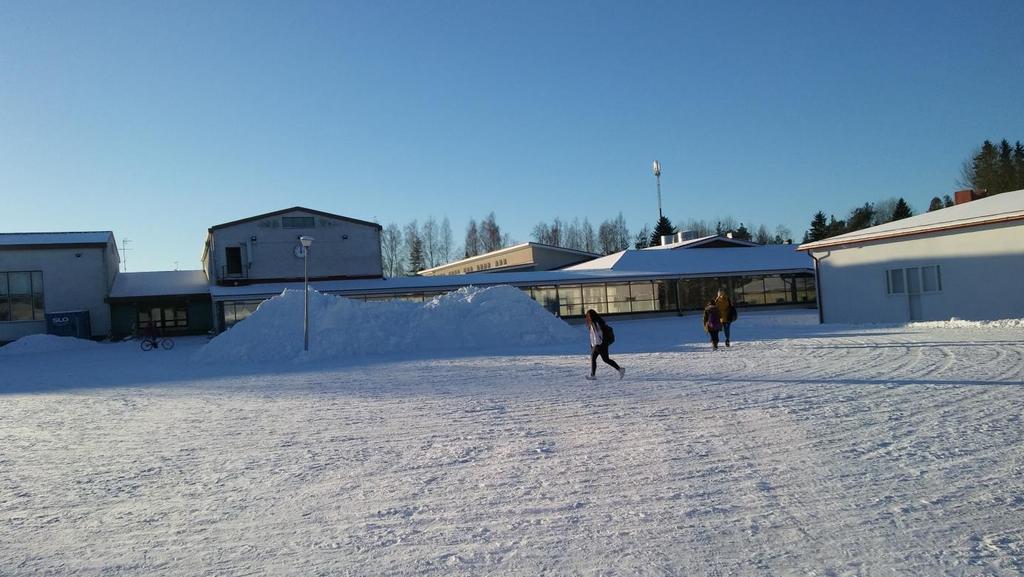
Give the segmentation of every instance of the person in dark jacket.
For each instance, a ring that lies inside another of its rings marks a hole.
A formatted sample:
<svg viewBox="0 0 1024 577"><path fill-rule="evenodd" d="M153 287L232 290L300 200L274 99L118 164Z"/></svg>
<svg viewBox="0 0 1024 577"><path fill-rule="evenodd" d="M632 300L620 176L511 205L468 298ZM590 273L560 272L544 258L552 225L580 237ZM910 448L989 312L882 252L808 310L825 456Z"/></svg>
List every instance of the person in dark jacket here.
<svg viewBox="0 0 1024 577"><path fill-rule="evenodd" d="M619 379L623 378L625 370L609 357L609 346L612 339L608 337L611 335L610 329L603 319L594 309L586 311L585 320L589 335L591 347L591 353L590 357L591 367L590 375L586 376L586 380L594 380L596 371L596 360L599 355L604 362L616 370L619 374Z"/></svg>
<svg viewBox="0 0 1024 577"><path fill-rule="evenodd" d="M732 316L733 306L724 289L720 289L714 301L719 313L719 318L723 331L725 339L725 346L730 348L730 328L732 320Z"/></svg>
<svg viewBox="0 0 1024 577"><path fill-rule="evenodd" d="M719 341L719 333L722 327L719 311L714 302L708 302L704 309L703 318L703 323L705 331L709 334L713 350L717 350Z"/></svg>

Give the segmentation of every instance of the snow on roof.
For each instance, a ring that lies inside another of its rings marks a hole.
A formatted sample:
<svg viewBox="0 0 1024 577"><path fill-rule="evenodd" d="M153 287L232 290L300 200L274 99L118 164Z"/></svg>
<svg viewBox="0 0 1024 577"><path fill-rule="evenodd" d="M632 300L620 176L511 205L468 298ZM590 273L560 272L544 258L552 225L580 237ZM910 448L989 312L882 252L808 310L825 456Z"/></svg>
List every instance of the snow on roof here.
<svg viewBox="0 0 1024 577"><path fill-rule="evenodd" d="M718 240L737 245L751 247L762 246L754 242L717 235L708 235L708 236L662 245L651 246L640 250L671 250L685 248L694 248L704 244Z"/></svg>
<svg viewBox="0 0 1024 577"><path fill-rule="evenodd" d="M46 245L83 244L106 244L113 241L113 233L109 231L93 231L91 232L41 232L19 233L0 233L0 246Z"/></svg>
<svg viewBox="0 0 1024 577"><path fill-rule="evenodd" d="M187 270L185 271L164 271L121 273L117 275L109 296L112 299L142 297L208 294L211 290L204 270Z"/></svg>
<svg viewBox="0 0 1024 577"><path fill-rule="evenodd" d="M995 195L976 200L857 231L813 242L800 245L798 250L808 250L846 244L853 244L882 239L920 234L940 230L980 225L1003 221L1024 219L1024 189Z"/></svg>
<svg viewBox="0 0 1024 577"><path fill-rule="evenodd" d="M747 248L729 248L675 251L651 251L627 250L558 271L499 272L461 275L402 277L368 280L312 281L310 285L320 292L348 294L357 294L448 291L467 286L492 286L499 285L532 286L550 284L617 282L686 276L705 276L725 274L764 274L774 272L813 271L812 260L806 254L796 251L793 245L776 245ZM269 283L236 287L210 286L210 292L214 299L262 299L289 289L301 290L303 282L289 283Z"/></svg>
<svg viewBox="0 0 1024 577"><path fill-rule="evenodd" d="M780 271L813 269L811 259L791 245L768 245L764 246L667 251L627 250L564 269L566 271L581 271L599 268L617 271L662 271L677 274L711 274Z"/></svg>

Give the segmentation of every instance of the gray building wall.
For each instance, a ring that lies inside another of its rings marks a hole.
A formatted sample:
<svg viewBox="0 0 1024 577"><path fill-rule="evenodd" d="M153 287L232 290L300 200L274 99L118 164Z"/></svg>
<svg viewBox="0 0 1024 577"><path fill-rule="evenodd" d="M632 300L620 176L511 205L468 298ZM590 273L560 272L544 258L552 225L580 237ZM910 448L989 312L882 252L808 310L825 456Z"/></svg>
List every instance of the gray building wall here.
<svg viewBox="0 0 1024 577"><path fill-rule="evenodd" d="M106 337L111 329L110 310L105 301L117 272L117 258L115 246L111 243L103 247L73 247L31 248L5 247L0 250L0 271L41 271L43 276L43 290L45 313L82 310L89 310L91 330L94 337ZM47 333L45 320L0 322L0 342L12 341L27 335Z"/></svg>
<svg viewBox="0 0 1024 577"><path fill-rule="evenodd" d="M309 277L379 277L383 276L380 242L380 229L376 226L300 211L290 211L264 218L215 229L211 232L210 246L204 266L212 282L223 283L238 279L263 280L303 278L303 258L296 256L294 251L299 244L298 236L310 236L314 238L309 257ZM225 276L228 246L241 248L242 276ZM282 218L312 216L315 224L312 228L282 228Z"/></svg>
<svg viewBox="0 0 1024 577"><path fill-rule="evenodd" d="M825 323L900 323L912 321L948 320L953 317L969 320L992 320L1024 317L1024 227L1024 223L1017 222L926 234L839 248L815 250L811 253L819 259L819 303ZM941 290L918 294L887 294L886 270L938 265L941 275Z"/></svg>

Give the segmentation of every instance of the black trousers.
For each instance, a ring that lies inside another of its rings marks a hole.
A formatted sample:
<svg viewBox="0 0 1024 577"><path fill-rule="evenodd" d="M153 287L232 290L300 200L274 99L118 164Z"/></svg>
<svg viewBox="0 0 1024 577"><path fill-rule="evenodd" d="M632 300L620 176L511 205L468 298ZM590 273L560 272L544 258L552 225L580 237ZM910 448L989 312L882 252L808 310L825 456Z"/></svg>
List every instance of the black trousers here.
<svg viewBox="0 0 1024 577"><path fill-rule="evenodd" d="M719 330L710 330L708 331L711 341L714 348L717 348L719 341Z"/></svg>
<svg viewBox="0 0 1024 577"><path fill-rule="evenodd" d="M600 356L603 361L617 370L620 369L619 365L609 357L608 345L602 343L602 344L592 346L591 357L591 375L594 375L596 371L596 359Z"/></svg>

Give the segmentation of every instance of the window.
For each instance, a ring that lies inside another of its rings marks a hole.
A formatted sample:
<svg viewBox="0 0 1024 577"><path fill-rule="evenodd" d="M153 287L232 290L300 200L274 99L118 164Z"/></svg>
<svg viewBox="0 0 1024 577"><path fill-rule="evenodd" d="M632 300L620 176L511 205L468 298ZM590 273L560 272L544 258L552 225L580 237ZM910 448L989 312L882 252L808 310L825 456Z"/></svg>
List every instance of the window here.
<svg viewBox="0 0 1024 577"><path fill-rule="evenodd" d="M938 292L942 291L941 274L941 267L937 265L928 265L926 266L899 268L886 271L886 282L887 294L893 295L902 294L917 294Z"/></svg>
<svg viewBox="0 0 1024 577"><path fill-rule="evenodd" d="M632 302L632 312L642 312L655 310L657 309L653 284L649 281L641 282L630 282L630 291Z"/></svg>
<svg viewBox="0 0 1024 577"><path fill-rule="evenodd" d="M235 301L233 302L226 302L223 304L224 316L224 327L228 328L250 316L254 312L263 301Z"/></svg>
<svg viewBox="0 0 1024 577"><path fill-rule="evenodd" d="M141 331L151 323L158 329L163 330L184 330L188 328L188 313L187 306L183 305L177 305L173 306L151 306L140 307L137 311L137 326Z"/></svg>
<svg viewBox="0 0 1024 577"><path fill-rule="evenodd" d="M0 272L0 322L19 321L38 321L45 320L45 311L43 295L42 271L25 271L23 272Z"/></svg>
<svg viewBox="0 0 1024 577"><path fill-rule="evenodd" d="M606 285L607 287L607 313L627 313L631 312L629 283L610 283Z"/></svg>
<svg viewBox="0 0 1024 577"><path fill-rule="evenodd" d="M563 285L558 288L560 307L560 314L562 317L573 316L582 316L585 312L583 306L583 294L581 285Z"/></svg>
<svg viewBox="0 0 1024 577"><path fill-rule="evenodd" d="M904 269L894 269L887 272L887 286L889 294L904 294L906 291L904 279Z"/></svg>
<svg viewBox="0 0 1024 577"><path fill-rule="evenodd" d="M242 264L241 247L226 247L226 275L242 275Z"/></svg>
<svg viewBox="0 0 1024 577"><path fill-rule="evenodd" d="M607 312L606 297L606 288L604 284L596 285L583 285L582 289L584 304L584 309L593 309L599 313L603 313Z"/></svg>
<svg viewBox="0 0 1024 577"><path fill-rule="evenodd" d="M282 217L282 228L289 229L304 229L315 228L315 222L313 217Z"/></svg>
<svg viewBox="0 0 1024 577"><path fill-rule="evenodd" d="M921 268L922 282L922 288L923 292L936 292L941 291L941 277L939 267L938 265L922 266Z"/></svg>
<svg viewBox="0 0 1024 577"><path fill-rule="evenodd" d="M540 304L547 310L553 314L558 314L559 308L558 292L555 286L538 286L532 288L532 298Z"/></svg>

